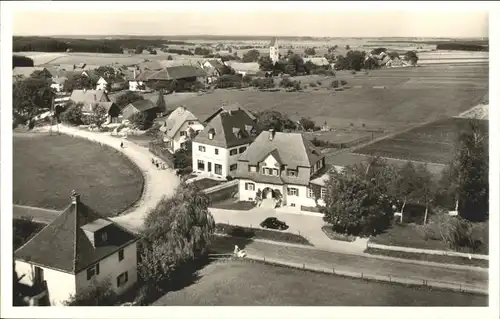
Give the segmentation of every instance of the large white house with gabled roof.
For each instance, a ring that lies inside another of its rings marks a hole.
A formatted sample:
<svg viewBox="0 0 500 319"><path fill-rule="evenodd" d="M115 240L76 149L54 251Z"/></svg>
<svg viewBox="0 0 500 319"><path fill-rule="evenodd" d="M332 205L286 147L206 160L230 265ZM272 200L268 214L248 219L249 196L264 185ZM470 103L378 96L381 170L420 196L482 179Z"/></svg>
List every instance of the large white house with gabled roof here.
<svg viewBox="0 0 500 319"><path fill-rule="evenodd" d="M22 246L14 252L15 267L18 277L22 277L20 283L25 285L35 295L45 297L50 305L62 305L71 297L93 288L100 283L108 281L115 292L120 294L132 287L137 280L137 246L138 236L97 213L80 201L80 195L73 192L72 201L65 211Z"/></svg>
<svg viewBox="0 0 500 319"><path fill-rule="evenodd" d="M325 162L325 156L308 140L300 133L290 133L276 132L271 131L263 131L239 158L235 178L239 178L239 200L244 201L252 201L256 199L257 192L260 190L265 198L274 198L277 194L281 194L283 205L300 208L309 207L315 207L322 204L322 200L325 195L324 183L319 182L326 171Z"/></svg>
<svg viewBox="0 0 500 319"><path fill-rule="evenodd" d="M256 130L255 116L240 106L236 106L223 107L218 110L205 121L206 127L194 138L192 146L192 161L193 173L198 174L203 174L212 177L224 179L236 172L238 158L247 148L254 139Z"/></svg>

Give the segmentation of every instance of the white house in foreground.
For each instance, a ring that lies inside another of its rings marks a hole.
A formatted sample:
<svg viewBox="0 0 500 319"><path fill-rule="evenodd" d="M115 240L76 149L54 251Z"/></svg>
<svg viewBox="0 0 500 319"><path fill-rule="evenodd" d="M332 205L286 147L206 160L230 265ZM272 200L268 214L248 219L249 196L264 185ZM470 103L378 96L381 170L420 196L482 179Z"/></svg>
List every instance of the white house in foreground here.
<svg viewBox="0 0 500 319"><path fill-rule="evenodd" d="M255 137L255 118L251 113L239 106L231 106L233 107L221 108L206 120L206 127L194 138L192 146L192 161L193 172L197 174L205 174L212 177L224 178L236 172L238 158L248 147Z"/></svg>
<svg viewBox="0 0 500 319"><path fill-rule="evenodd" d="M166 144L167 149L172 153L180 149L185 148L186 142L191 138L191 134L195 132L198 133L204 129L203 124L189 111L184 106L180 106L171 113L160 128L163 135L163 140Z"/></svg>
<svg viewBox="0 0 500 319"><path fill-rule="evenodd" d="M124 229L108 219L97 214L80 201L80 196L73 192L72 201L66 210L14 253L15 269L19 277L23 276L20 282L37 291L39 295L44 294L51 305L61 305L73 295L77 295L87 289L94 287L97 283L109 280L112 287L119 295L129 289L137 280L137 250L136 243L139 238L134 234Z"/></svg>
<svg viewBox="0 0 500 319"><path fill-rule="evenodd" d="M99 90L107 92L108 82L101 76L98 80L96 84L96 90Z"/></svg>
<svg viewBox="0 0 500 319"><path fill-rule="evenodd" d="M324 204L321 199L327 194L323 184L317 179L325 174L325 157L311 142L298 133L288 133L270 131L263 131L239 158L237 171L235 177L239 179L239 200L244 201L255 200L258 190L264 193L263 198L274 198L282 194L282 205L300 208L311 207L316 207L316 201L320 205Z"/></svg>

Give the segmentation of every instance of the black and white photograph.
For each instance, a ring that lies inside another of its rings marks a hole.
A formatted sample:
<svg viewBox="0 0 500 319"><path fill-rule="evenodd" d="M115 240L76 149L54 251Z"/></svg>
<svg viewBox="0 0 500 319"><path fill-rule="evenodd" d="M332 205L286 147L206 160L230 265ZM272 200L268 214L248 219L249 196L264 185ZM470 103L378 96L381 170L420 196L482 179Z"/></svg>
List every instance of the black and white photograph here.
<svg viewBox="0 0 500 319"><path fill-rule="evenodd" d="M499 156L494 142L499 125L489 113L490 98L498 104L498 92L490 92L490 81L499 74L491 62L499 50L493 22L494 6L470 2L359 2L355 5L343 2L123 2L15 1L2 3L2 88L2 175L2 317L140 318L181 316L185 310L184 318L298 318L499 318L498 293L498 196L498 179Z"/></svg>

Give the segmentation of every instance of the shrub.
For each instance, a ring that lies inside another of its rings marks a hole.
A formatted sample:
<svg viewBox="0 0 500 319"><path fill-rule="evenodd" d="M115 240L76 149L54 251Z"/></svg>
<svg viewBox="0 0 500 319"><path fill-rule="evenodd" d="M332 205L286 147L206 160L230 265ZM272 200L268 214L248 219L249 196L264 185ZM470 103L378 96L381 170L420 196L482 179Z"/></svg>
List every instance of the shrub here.
<svg viewBox="0 0 500 319"><path fill-rule="evenodd" d="M317 84L313 82L308 85L311 87L317 87Z"/></svg>
<svg viewBox="0 0 500 319"><path fill-rule="evenodd" d="M447 214L441 214L436 216L434 223L437 223L437 227L441 239L447 243L451 249L459 251L464 249L474 252L481 250L482 246L486 246L487 251L488 241L487 236L483 235L488 231L484 229L489 225L482 223L478 223L483 225L474 224L458 216L450 216Z"/></svg>
<svg viewBox="0 0 500 319"><path fill-rule="evenodd" d="M348 242L352 242L356 240L356 237L354 236L343 234L338 233L334 231L332 227L326 225L321 227L322 230L329 239L334 240L344 241Z"/></svg>
<svg viewBox="0 0 500 319"><path fill-rule="evenodd" d="M107 280L102 282L91 285L93 287L79 293L75 296L71 296L69 300L65 302L65 306L113 306L117 304L118 300L118 295L115 293L109 280Z"/></svg>
<svg viewBox="0 0 500 319"><path fill-rule="evenodd" d="M340 85L343 86L347 85L347 81L343 80L340 80Z"/></svg>
<svg viewBox="0 0 500 319"><path fill-rule="evenodd" d="M334 80L332 81L330 86L333 88L338 88L339 86L339 82L338 80Z"/></svg>
<svg viewBox="0 0 500 319"><path fill-rule="evenodd" d="M77 104L73 104L69 105L67 109L63 112L61 113L60 118L62 122L74 125L82 125L84 122L84 117L82 111L83 104L79 103Z"/></svg>
<svg viewBox="0 0 500 319"><path fill-rule="evenodd" d="M322 81L319 80L315 83L317 83L317 85L321 86L322 85Z"/></svg>
<svg viewBox="0 0 500 319"><path fill-rule="evenodd" d="M274 88L275 86L275 84L273 78L255 78L257 79L253 79L250 86L257 87L260 89L267 89Z"/></svg>

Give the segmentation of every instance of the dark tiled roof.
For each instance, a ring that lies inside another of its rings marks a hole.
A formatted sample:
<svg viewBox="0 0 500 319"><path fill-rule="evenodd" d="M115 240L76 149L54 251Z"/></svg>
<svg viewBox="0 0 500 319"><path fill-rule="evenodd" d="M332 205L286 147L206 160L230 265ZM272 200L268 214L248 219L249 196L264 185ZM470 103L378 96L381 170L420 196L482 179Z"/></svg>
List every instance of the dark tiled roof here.
<svg viewBox="0 0 500 319"><path fill-rule="evenodd" d="M152 100L146 99L141 100L135 101L129 104L139 111L143 112L154 108L156 107L156 104L151 101Z"/></svg>
<svg viewBox="0 0 500 319"><path fill-rule="evenodd" d="M234 147L239 145L251 143L254 138L250 132L255 126L254 117L246 110L240 107L229 107L226 109L220 109L208 119L205 129L198 134L194 140L196 142L226 148ZM209 139L209 131L214 130L214 135L213 139ZM240 136L238 138L238 132Z"/></svg>
<svg viewBox="0 0 500 319"><path fill-rule="evenodd" d="M17 259L70 273L75 274L87 268L102 259L139 239L136 235L122 228L107 218L103 217L81 202L73 203L52 222L44 228L24 245L14 252L14 257ZM82 228L86 225L94 223L98 220L104 220L108 239L106 243L95 247L89 239Z"/></svg>
<svg viewBox="0 0 500 319"><path fill-rule="evenodd" d="M211 66L220 72L225 69L226 66L221 62L220 61L215 59L211 59L211 60L206 61L209 62Z"/></svg>
<svg viewBox="0 0 500 319"><path fill-rule="evenodd" d="M91 106L93 107L102 106L106 111L108 114L111 107L116 103L112 102L99 102L95 103L92 103L86 104L82 107L82 111L85 112L92 112L92 110Z"/></svg>
<svg viewBox="0 0 500 319"><path fill-rule="evenodd" d="M155 80L174 80L193 77L201 77L206 76L206 72L201 69L201 68L189 65L180 65L178 66L174 66L155 71L149 70L145 70L136 76L136 80L142 81Z"/></svg>

